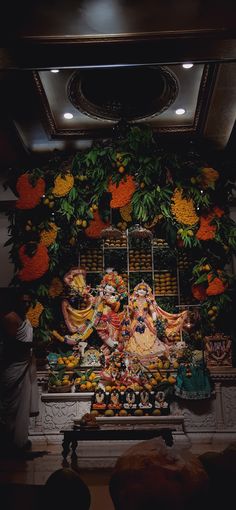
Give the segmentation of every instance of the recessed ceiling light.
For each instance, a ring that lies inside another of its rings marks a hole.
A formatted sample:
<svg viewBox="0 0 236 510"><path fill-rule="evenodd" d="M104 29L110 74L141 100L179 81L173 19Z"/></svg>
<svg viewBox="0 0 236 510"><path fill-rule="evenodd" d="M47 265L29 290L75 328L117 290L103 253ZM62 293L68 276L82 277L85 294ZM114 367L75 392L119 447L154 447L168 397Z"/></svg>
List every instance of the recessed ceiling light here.
<svg viewBox="0 0 236 510"><path fill-rule="evenodd" d="M64 116L65 119L72 119L73 118L73 114L69 113L65 113Z"/></svg>
<svg viewBox="0 0 236 510"><path fill-rule="evenodd" d="M193 64L191 63L184 63L186 64L182 64L182 67L186 69L189 69L193 67Z"/></svg>
<svg viewBox="0 0 236 510"><path fill-rule="evenodd" d="M174 112L178 115L183 115L185 113L185 109L181 108L178 109Z"/></svg>
<svg viewBox="0 0 236 510"><path fill-rule="evenodd" d="M57 69L56 69L49 70L53 73L59 73L59 70Z"/></svg>

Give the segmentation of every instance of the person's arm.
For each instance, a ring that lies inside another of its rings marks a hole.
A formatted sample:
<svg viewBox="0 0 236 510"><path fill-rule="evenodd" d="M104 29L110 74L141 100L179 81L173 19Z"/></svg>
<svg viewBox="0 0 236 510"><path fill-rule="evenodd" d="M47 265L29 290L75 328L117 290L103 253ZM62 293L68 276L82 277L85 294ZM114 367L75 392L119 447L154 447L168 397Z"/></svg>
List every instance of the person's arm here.
<svg viewBox="0 0 236 510"><path fill-rule="evenodd" d="M19 327L22 323L22 321L18 315L14 312L10 312L2 319L2 323L5 331L8 336L13 338L15 339Z"/></svg>

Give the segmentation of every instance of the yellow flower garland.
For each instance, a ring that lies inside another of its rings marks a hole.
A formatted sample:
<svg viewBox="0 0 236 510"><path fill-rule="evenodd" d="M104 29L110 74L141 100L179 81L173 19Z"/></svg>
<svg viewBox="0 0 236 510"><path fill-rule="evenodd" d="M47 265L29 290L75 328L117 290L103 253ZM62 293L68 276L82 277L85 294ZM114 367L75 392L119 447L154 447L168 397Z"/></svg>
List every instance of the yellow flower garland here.
<svg viewBox="0 0 236 510"><path fill-rule="evenodd" d="M36 307L31 306L28 311L26 315L32 326L35 328L39 326L39 320L42 313L44 309L43 305L38 301L37 302L35 306Z"/></svg>
<svg viewBox="0 0 236 510"><path fill-rule="evenodd" d="M54 277L51 282L49 289L49 296L53 298L61 295L63 291L63 285L61 281L58 277Z"/></svg>
<svg viewBox="0 0 236 510"><path fill-rule="evenodd" d="M182 190L175 188L172 198L171 210L173 215L178 222L179 223L192 226L196 224L199 220L199 219L196 213L193 200L190 198L182 198Z"/></svg>
<svg viewBox="0 0 236 510"><path fill-rule="evenodd" d="M54 186L52 190L52 194L57 197L62 197L68 194L69 192L72 188L74 184L74 178L72 174L68 173L64 175L61 175L61 174L57 176L54 182Z"/></svg>
<svg viewBox="0 0 236 510"><path fill-rule="evenodd" d="M40 235L40 241L44 246L48 247L55 242L57 235L58 229L56 224L52 222L49 223L50 230L43 230Z"/></svg>

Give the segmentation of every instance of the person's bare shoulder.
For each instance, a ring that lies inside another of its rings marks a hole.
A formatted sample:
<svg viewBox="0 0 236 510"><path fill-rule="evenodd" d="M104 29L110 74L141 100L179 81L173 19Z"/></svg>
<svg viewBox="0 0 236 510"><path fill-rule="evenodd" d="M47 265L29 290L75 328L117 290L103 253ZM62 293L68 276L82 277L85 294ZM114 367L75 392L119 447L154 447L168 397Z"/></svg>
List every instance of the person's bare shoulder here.
<svg viewBox="0 0 236 510"><path fill-rule="evenodd" d="M12 311L3 317L2 322L4 328L7 334L8 335L14 337L16 336L17 331L19 327L22 323L22 319L18 316L18 314L13 311Z"/></svg>

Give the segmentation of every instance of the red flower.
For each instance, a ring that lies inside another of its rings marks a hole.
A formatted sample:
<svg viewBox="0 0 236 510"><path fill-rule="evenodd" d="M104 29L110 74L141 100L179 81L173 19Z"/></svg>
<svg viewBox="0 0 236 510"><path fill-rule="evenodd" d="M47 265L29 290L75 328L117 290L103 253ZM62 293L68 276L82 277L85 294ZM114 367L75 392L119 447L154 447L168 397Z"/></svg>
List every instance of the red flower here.
<svg viewBox="0 0 236 510"><path fill-rule="evenodd" d="M38 244L35 252L31 257L26 254L26 245L22 245L19 250L19 256L23 267L19 270L18 275L19 279L23 281L31 281L35 280L39 278L45 274L49 267L49 259L47 247L42 244Z"/></svg>
<svg viewBox="0 0 236 510"><path fill-rule="evenodd" d="M19 209L31 209L35 207L40 203L41 199L45 192L45 182L43 178L38 179L35 185L32 185L29 180L29 174L25 173L20 176L17 181L16 189L19 195L19 199L16 203L16 207Z"/></svg>

